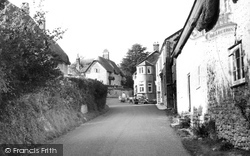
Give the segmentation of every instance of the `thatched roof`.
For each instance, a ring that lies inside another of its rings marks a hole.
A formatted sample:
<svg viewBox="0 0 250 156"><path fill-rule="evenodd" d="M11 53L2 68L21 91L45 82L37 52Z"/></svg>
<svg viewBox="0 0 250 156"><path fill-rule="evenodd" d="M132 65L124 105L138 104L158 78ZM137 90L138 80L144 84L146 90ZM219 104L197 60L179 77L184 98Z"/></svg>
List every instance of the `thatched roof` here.
<svg viewBox="0 0 250 156"><path fill-rule="evenodd" d="M99 56L97 59L93 60L93 61L88 67L85 72L87 72L94 63L97 62L101 64L108 72L117 74L121 74L123 77L124 75L120 69L116 64L116 63L108 59L106 59L102 57Z"/></svg>
<svg viewBox="0 0 250 156"><path fill-rule="evenodd" d="M68 56L60 46L60 45L55 42L51 44L51 48L53 52L54 51L58 56L58 60L59 59L65 63L65 64L70 65L70 62Z"/></svg>
<svg viewBox="0 0 250 156"><path fill-rule="evenodd" d="M27 14L23 13L23 11L19 8L8 1L7 1L4 3L1 2L0 6L0 27L4 29L4 28L8 28L18 26L22 26L27 28L31 30L32 32L37 34L38 35L45 37L46 35L39 27L33 19ZM69 59L67 55L59 45L55 42L51 40L50 42L51 44L51 50L55 52L58 56L59 61L63 62L69 65L70 64Z"/></svg>
<svg viewBox="0 0 250 156"><path fill-rule="evenodd" d="M220 8L220 1L218 0L204 0L202 8L202 12L200 16L198 22L197 20L197 25L196 27L198 31L201 31L205 29L206 32L210 31L215 25L216 24L219 17Z"/></svg>

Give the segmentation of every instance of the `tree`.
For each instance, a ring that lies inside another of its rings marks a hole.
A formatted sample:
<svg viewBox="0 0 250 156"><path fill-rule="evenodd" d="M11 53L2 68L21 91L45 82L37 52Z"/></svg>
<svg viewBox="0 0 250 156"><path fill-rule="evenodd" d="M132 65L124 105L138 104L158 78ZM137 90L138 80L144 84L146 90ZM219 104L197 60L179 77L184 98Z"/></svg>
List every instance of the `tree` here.
<svg viewBox="0 0 250 156"><path fill-rule="evenodd" d="M26 12L19 9L13 5L7 2L4 8L3 6L4 11L0 10L0 79L0 91L1 97L6 100L11 98L16 97L24 93L31 92L37 88L45 85L48 81L53 80L57 78L62 75L59 69L57 68L58 64L57 55L49 46L56 41L53 40L60 38L63 33L58 29L55 31L50 32L45 30L41 30L38 25L39 20L43 19L42 14L38 12L35 16L36 16L36 20L33 20Z"/></svg>
<svg viewBox="0 0 250 156"><path fill-rule="evenodd" d="M143 47L139 44L136 44L132 45L131 49L129 49L125 57L124 59L123 57L122 63L120 65L121 69L125 75L126 79L126 81L123 85L126 87L133 88L133 83L132 76L133 74L136 70L136 66L148 56L149 52L144 52L146 51L146 47Z"/></svg>

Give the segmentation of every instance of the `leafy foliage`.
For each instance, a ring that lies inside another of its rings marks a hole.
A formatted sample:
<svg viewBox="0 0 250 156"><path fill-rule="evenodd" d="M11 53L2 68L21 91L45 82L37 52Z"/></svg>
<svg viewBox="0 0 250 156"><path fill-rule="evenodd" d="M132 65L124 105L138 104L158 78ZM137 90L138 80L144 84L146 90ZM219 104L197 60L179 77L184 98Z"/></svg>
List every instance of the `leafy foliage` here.
<svg viewBox="0 0 250 156"><path fill-rule="evenodd" d="M126 83L125 81L124 86L131 88L133 87L133 83L132 76L133 74L136 70L136 65L137 65L148 56L149 52L145 52L146 48L147 47L143 47L139 44L136 44L132 45L131 49L129 49L125 57L126 58L123 58L121 65L120 63L121 69L125 75L126 79Z"/></svg>
<svg viewBox="0 0 250 156"><path fill-rule="evenodd" d="M8 7L5 7L5 11L1 11L0 14L2 18L0 22L1 23L0 30L0 85L1 87L0 92L3 100L7 100L18 97L25 93L34 91L35 89L45 85L47 81L53 80L62 75L60 71L57 67L59 62L56 58L57 54L51 50L50 45L54 43L53 39L62 35L62 32L58 30L55 32L48 34L43 30L40 29L33 19L28 16L25 12L18 10L8 4Z"/></svg>

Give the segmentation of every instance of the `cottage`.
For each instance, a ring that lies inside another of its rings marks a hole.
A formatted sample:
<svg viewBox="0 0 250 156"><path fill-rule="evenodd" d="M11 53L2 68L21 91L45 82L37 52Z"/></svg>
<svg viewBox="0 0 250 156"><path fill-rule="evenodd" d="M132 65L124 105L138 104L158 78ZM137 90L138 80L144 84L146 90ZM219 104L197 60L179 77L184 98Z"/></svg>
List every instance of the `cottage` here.
<svg viewBox="0 0 250 156"><path fill-rule="evenodd" d="M207 119L214 120L216 125L216 129L219 137L225 139L237 147L250 150L250 133L249 129L250 121L249 103L250 99L249 69L250 39L250 1L246 0L221 0L217 1L207 0L202 1L195 1L190 13L184 26L179 40L174 50L173 55L176 59L177 81L177 99L178 113L189 112L193 115L193 120L203 121Z"/></svg>
<svg viewBox="0 0 250 156"><path fill-rule="evenodd" d="M100 56L96 59L94 59L84 72L85 73L85 77L88 78L95 79L102 82L107 85L114 86L121 86L123 80L124 82L125 78L122 72L115 62L111 61L109 58L109 54L108 50L105 49L103 53L103 57L100 57Z"/></svg>

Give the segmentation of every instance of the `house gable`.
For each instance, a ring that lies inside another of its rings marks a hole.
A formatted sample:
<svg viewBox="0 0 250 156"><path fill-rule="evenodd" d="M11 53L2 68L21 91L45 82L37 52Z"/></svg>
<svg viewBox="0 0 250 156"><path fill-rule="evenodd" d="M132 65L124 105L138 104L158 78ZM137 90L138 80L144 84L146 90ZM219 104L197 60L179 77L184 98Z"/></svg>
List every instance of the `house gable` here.
<svg viewBox="0 0 250 156"><path fill-rule="evenodd" d="M146 60L146 61L143 62L136 66L155 66L153 64Z"/></svg>

